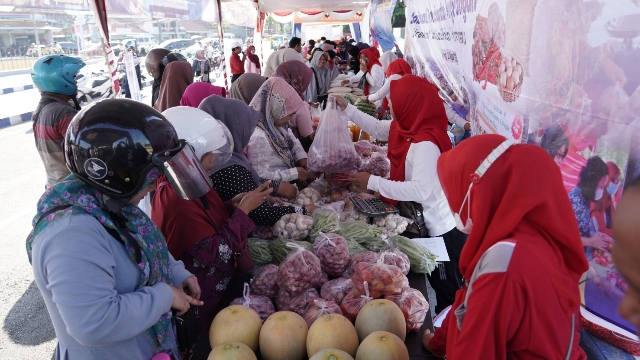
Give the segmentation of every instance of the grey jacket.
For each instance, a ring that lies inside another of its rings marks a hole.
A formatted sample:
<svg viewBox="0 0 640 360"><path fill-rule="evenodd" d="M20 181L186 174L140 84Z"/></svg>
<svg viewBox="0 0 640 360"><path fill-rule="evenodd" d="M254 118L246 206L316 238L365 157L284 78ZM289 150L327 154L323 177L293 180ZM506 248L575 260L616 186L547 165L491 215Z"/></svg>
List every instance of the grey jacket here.
<svg viewBox="0 0 640 360"><path fill-rule="evenodd" d="M123 245L106 232L103 226L93 216L81 214L69 216L56 221L34 239L32 264L36 283L42 294L54 326L58 341L55 359L132 359L149 360L155 353L154 346L143 332L156 323L160 316L170 310L173 296L169 285L160 283L135 290L139 277L139 269L126 252ZM181 261L176 261L169 254L174 286L179 286L190 274Z"/></svg>

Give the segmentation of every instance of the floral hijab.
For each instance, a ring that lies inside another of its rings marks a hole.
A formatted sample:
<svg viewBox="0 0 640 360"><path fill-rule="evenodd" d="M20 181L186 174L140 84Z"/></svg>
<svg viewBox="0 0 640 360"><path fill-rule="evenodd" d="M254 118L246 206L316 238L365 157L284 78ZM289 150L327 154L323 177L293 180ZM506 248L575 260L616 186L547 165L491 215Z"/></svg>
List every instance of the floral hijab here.
<svg viewBox="0 0 640 360"><path fill-rule="evenodd" d="M286 81L278 77L273 77L266 80L255 95L249 106L260 113L260 120L257 126L267 134L270 145L282 160L292 168L296 165L291 150L293 144L288 141L286 135L287 129L283 127L276 127L275 123L276 121L296 112L304 105L304 102L294 88L289 85Z"/></svg>
<svg viewBox="0 0 640 360"><path fill-rule="evenodd" d="M34 228L27 238L26 245L29 261L32 262L32 246L34 239L55 221L74 214L90 214L105 227L122 233L105 210L101 193L72 174L61 182L47 189L38 202L37 207L38 211L32 222ZM139 207L132 205L125 205L121 211L121 215L127 220L126 225L129 231L130 237L120 235L129 256L140 270L140 276L137 288L153 285L160 282L172 284L172 276L169 264L169 254L165 238L161 232L146 214ZM155 345L158 352L163 352L177 354L177 349L173 348L176 342L170 338L176 333L172 330L172 314L170 310L161 316L156 324L144 332ZM143 186L147 186L161 176L161 170L156 168L148 172ZM37 224L38 220L46 213L56 207L71 205L65 209L49 214ZM142 261L137 262L138 255ZM136 240L134 244L130 239Z"/></svg>
<svg viewBox="0 0 640 360"><path fill-rule="evenodd" d="M314 72L305 64L297 60L290 60L283 63L278 66L272 76L282 78L295 89L302 99L304 99L304 94L311 81Z"/></svg>

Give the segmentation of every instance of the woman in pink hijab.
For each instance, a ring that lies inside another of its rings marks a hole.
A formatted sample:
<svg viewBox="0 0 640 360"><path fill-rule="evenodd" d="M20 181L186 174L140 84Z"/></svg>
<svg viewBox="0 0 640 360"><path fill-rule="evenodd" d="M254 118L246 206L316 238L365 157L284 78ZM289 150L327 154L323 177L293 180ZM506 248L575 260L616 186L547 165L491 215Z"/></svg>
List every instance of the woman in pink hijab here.
<svg viewBox="0 0 640 360"><path fill-rule="evenodd" d="M212 85L206 82L195 82L187 87L180 101L180 106L188 106L192 107L197 108L204 99L212 95L218 95L216 96L226 97L226 92L225 88L217 86Z"/></svg>
<svg viewBox="0 0 640 360"><path fill-rule="evenodd" d="M259 57L255 53L255 48L252 44L246 48L246 56L249 61L245 61L245 73L250 73L261 74L261 70L260 61Z"/></svg>

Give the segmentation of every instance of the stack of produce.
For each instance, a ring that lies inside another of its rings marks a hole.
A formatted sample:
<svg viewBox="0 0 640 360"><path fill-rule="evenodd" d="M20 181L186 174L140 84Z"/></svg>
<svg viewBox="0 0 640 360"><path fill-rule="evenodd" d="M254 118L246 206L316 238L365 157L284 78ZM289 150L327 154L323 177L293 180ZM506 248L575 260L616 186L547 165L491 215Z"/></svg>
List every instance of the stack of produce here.
<svg viewBox="0 0 640 360"><path fill-rule="evenodd" d="M399 235L405 231L409 224L407 219L403 217L396 214L390 214L384 217L378 217L374 218L373 224L381 229L383 238L388 238Z"/></svg>
<svg viewBox="0 0 640 360"><path fill-rule="evenodd" d="M263 266L272 263L273 259L269 247L269 241L256 238L248 238L248 245L252 260L256 266Z"/></svg>
<svg viewBox="0 0 640 360"><path fill-rule="evenodd" d="M313 244L314 252L319 259L321 264L321 269L331 277L340 277L347 267L350 261L348 244L345 238L339 235L330 233L320 233L315 239Z"/></svg>
<svg viewBox="0 0 640 360"><path fill-rule="evenodd" d="M285 239L299 240L307 237L313 226L313 219L310 217L305 215L294 213L284 215L279 221L278 219L273 228L273 234L277 237Z"/></svg>
<svg viewBox="0 0 640 360"><path fill-rule="evenodd" d="M255 275L252 280L250 286L251 291L256 295L263 295L268 297L271 299L275 299L278 292L278 287L276 282L276 278L278 270L278 266L271 264L269 264L257 270Z"/></svg>
<svg viewBox="0 0 640 360"><path fill-rule="evenodd" d="M329 95L338 95L342 96L347 94L351 94L353 87L350 82L343 86L342 83L343 80L346 80L347 76L340 73L331 83L328 92Z"/></svg>
<svg viewBox="0 0 640 360"><path fill-rule="evenodd" d="M321 195L317 190L312 187L308 187L298 192L294 201L295 204L301 206L305 206L317 203L322 199Z"/></svg>
<svg viewBox="0 0 640 360"><path fill-rule="evenodd" d="M245 283L244 286L243 297L237 298L232 301L230 305L242 305L250 308L258 314L262 321L266 320L269 316L275 312L275 308L271 300L267 296L261 295L250 295L250 287L248 283Z"/></svg>
<svg viewBox="0 0 640 360"><path fill-rule="evenodd" d="M269 242L269 247L273 261L273 264L279 265L284 260L287 255L293 251L292 247L287 246L287 243L293 243L298 245L308 250L312 251L312 246L309 242L303 241L297 241L285 239L274 239Z"/></svg>
<svg viewBox="0 0 640 360"><path fill-rule="evenodd" d="M340 218L338 212L337 212L331 208L321 208L314 211L312 215L313 221L313 227L309 233L309 237L315 240L320 233L330 233L335 232L340 229Z"/></svg>

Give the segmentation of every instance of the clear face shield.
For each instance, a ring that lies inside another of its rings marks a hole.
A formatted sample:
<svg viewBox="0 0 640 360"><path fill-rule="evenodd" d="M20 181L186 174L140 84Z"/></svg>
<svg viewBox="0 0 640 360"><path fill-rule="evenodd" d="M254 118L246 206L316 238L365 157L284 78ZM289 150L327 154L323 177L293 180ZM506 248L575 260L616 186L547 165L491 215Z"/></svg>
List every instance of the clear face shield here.
<svg viewBox="0 0 640 360"><path fill-rule="evenodd" d="M153 163L161 167L170 183L179 196L187 200L192 200L197 199L207 194L212 189L212 183L209 177L204 170L199 160L190 145L184 140L179 140L179 147L170 151L159 154L153 156Z"/></svg>

